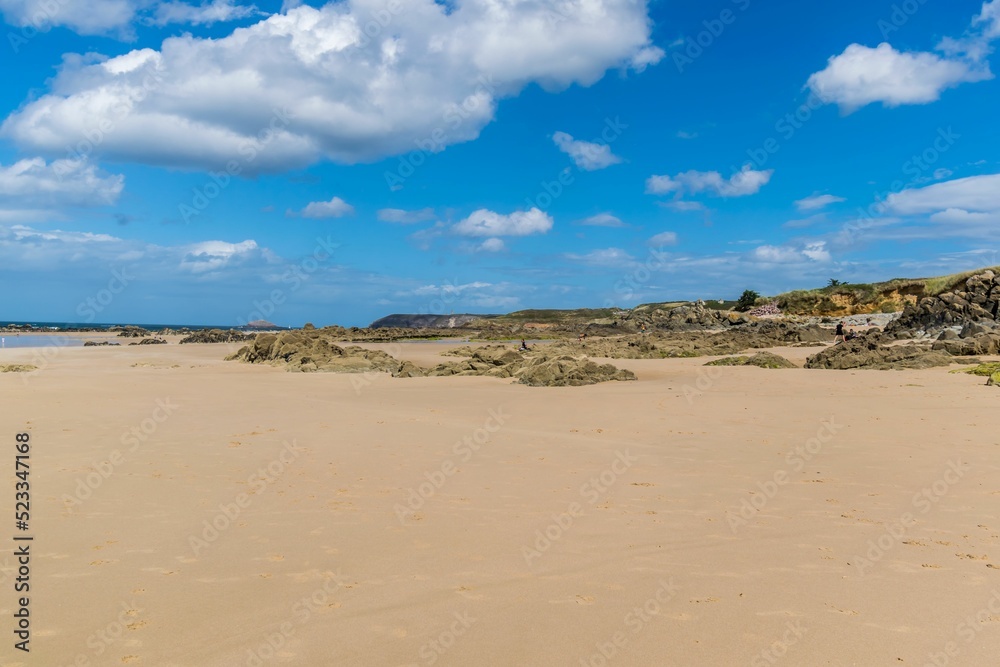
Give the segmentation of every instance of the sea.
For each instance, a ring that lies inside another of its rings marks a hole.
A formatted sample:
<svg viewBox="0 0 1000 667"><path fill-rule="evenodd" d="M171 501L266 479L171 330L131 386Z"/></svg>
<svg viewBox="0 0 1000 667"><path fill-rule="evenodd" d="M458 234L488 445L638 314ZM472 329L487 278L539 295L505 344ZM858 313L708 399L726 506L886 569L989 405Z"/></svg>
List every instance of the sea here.
<svg viewBox="0 0 1000 667"><path fill-rule="evenodd" d="M33 328L31 332L0 332L0 349L32 347L65 347L82 346L87 339L81 336L59 336L58 333L80 329L106 330L118 326L127 326L116 323L43 322L4 321L0 319L0 328L16 325L20 326L29 325ZM139 326L154 333L163 329L183 329L196 330L219 329L225 330L232 329L244 331L254 330L247 327L226 325L158 324L132 324L128 326ZM267 330L283 330L287 327L275 327ZM41 336L37 332L44 332L48 332ZM83 333L101 333L99 331Z"/></svg>

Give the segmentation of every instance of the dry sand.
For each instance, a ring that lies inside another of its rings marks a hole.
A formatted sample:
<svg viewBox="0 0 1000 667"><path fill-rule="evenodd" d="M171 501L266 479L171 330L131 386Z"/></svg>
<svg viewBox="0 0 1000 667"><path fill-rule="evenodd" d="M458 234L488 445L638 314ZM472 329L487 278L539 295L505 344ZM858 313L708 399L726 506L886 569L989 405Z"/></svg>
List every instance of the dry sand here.
<svg viewBox="0 0 1000 667"><path fill-rule="evenodd" d="M31 659L12 649L13 516L1 552L2 665L568 665L994 665L1000 648L1000 391L944 369L898 372L703 368L704 359L615 361L637 373L640 381L575 388L531 388L491 378L421 378L304 374L221 361L236 344L63 349L39 363L36 349L5 349L0 362L42 365L38 372L0 374L0 431L8 442L3 507L13 506L13 434L29 428L32 439ZM402 344L402 357L430 365L451 343ZM816 349L773 350L798 362Z"/></svg>

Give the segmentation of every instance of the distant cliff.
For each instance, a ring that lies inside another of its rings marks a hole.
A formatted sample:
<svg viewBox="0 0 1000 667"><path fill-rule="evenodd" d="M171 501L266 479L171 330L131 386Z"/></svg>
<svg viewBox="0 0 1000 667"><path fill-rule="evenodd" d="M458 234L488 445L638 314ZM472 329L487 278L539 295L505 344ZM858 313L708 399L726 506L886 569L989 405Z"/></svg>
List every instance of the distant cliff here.
<svg viewBox="0 0 1000 667"><path fill-rule="evenodd" d="M368 327L373 329L394 327L420 329L446 329L462 327L475 320L494 317L493 315L454 314L450 315L420 314L392 314L372 322Z"/></svg>

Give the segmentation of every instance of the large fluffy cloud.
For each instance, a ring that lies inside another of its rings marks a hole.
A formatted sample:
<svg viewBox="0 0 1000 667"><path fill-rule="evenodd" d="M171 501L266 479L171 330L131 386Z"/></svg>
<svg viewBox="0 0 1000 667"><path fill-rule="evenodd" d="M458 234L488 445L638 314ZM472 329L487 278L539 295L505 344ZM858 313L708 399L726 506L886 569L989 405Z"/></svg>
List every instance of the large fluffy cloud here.
<svg viewBox="0 0 1000 667"><path fill-rule="evenodd" d="M981 13L973 18L970 27L960 39L945 37L935 49L941 54L930 52L902 52L885 42L874 48L855 43L848 46L841 54L830 58L826 68L810 76L807 85L821 101L838 105L847 113L869 104L880 102L887 107L911 104L925 104L938 100L943 91L961 84L989 79L993 77L986 58L990 52L990 41L1000 37L1000 0L991 0L983 4Z"/></svg>
<svg viewBox="0 0 1000 667"><path fill-rule="evenodd" d="M929 52L906 53L898 51L886 42L875 48L854 44L848 46L842 54L831 58L825 69L812 75L808 81L808 86L824 102L837 104L848 112L875 102L880 102L889 107L911 104L923 104L936 101L944 90L966 82L980 81L991 77L988 66L968 59L943 57Z"/></svg>
<svg viewBox="0 0 1000 667"><path fill-rule="evenodd" d="M67 57L49 92L28 102L5 120L0 132L20 145L47 154L59 154L87 139L92 154L151 164L213 169L232 165L242 173L281 170L325 158L345 163L373 160L414 150L438 151L451 144L471 140L493 119L497 101L534 82L549 90L596 83L610 67L646 65L663 54L649 43L650 25L645 0L459 0L446 4L428 0L387 3L383 0L346 0L319 7L299 6L218 39L201 39L186 35L165 40L160 50L143 49L115 58Z"/></svg>

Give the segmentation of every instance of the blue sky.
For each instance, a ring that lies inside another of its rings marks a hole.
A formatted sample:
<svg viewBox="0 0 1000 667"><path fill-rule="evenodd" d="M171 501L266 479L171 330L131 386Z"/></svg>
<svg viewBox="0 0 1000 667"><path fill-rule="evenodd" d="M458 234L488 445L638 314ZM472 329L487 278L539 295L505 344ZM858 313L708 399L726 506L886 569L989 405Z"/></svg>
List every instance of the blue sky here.
<svg viewBox="0 0 1000 667"><path fill-rule="evenodd" d="M262 317L280 324L363 324L393 312L506 312L522 308L624 306L686 298L734 298L747 287L768 294L823 284L830 278L859 281L940 274L1000 263L1000 86L993 75L1000 36L1000 0L812 3L752 0L677 2L626 0L348 0L332 3L117 0L1 0L5 84L0 97L0 318L14 320L238 324Z"/></svg>

